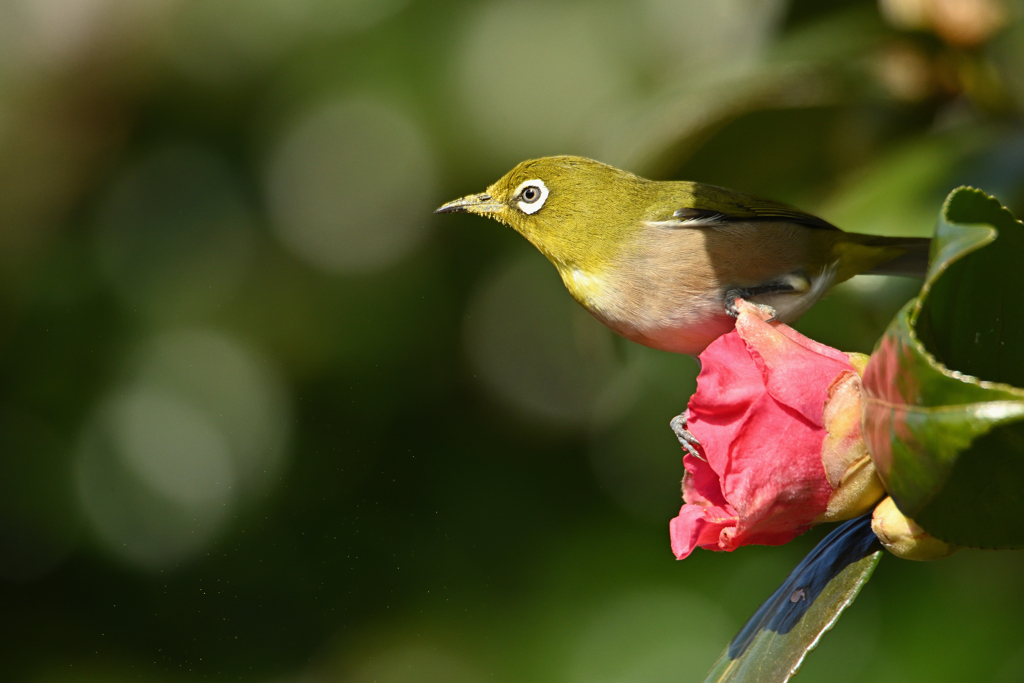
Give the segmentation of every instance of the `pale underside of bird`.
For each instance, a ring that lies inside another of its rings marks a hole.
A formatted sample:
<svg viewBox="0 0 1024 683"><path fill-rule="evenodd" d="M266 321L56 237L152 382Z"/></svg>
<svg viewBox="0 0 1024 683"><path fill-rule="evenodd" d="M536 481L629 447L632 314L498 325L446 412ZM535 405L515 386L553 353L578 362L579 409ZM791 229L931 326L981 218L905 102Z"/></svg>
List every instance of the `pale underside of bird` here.
<svg viewBox="0 0 1024 683"><path fill-rule="evenodd" d="M801 239L802 228L779 222L709 221L690 220L686 221L647 221L634 239L608 266L589 273L577 268L558 268L564 283L576 300L602 322L623 337L650 347L671 352L697 355L714 339L733 328L734 299L743 298L770 309L777 320L788 323L800 317L834 284L839 267L836 261L810 273L799 264L787 263L780 267L787 249L774 248ZM757 234L759 246L754 254L752 236ZM717 260L704 257L707 253L723 254Z"/></svg>

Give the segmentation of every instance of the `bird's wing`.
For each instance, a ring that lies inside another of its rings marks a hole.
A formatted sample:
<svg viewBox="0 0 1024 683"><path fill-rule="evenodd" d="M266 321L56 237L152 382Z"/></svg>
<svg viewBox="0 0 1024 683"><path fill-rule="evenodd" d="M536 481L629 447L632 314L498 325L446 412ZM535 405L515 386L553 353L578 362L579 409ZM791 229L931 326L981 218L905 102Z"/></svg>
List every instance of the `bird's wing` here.
<svg viewBox="0 0 1024 683"><path fill-rule="evenodd" d="M835 226L820 218L780 202L762 199L724 188L698 183L686 183L686 193L685 206L675 210L671 218L665 217L665 222L676 221L688 227L704 224L710 227L717 223L781 220L796 223L816 229L839 230Z"/></svg>

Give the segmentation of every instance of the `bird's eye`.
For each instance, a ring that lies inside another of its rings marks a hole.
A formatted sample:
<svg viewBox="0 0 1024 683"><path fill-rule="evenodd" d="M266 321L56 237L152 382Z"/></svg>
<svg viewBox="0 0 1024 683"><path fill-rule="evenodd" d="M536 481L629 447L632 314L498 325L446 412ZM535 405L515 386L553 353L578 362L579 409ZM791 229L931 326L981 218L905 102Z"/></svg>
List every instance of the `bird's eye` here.
<svg viewBox="0 0 1024 683"><path fill-rule="evenodd" d="M532 214L541 209L548 197L549 192L544 182L538 179L524 181L515 191L512 195L518 200L517 205L521 211L527 214Z"/></svg>

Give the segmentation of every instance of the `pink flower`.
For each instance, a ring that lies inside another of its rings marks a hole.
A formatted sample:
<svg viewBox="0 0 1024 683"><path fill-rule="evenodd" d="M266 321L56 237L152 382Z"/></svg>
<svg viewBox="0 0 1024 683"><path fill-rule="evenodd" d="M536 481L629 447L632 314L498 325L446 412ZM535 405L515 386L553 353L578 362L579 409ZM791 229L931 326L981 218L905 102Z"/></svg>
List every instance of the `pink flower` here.
<svg viewBox="0 0 1024 683"><path fill-rule="evenodd" d="M695 547L729 551L746 544L780 545L791 540L817 522L850 518L872 507L883 492L859 433L859 404L859 373L852 360L863 368L862 360L804 337L786 325L767 323L756 306L741 301L735 329L715 341L699 356L702 364L695 395L689 401L688 429L699 440L706 462L687 454L684 458L683 496L685 504L671 524L672 549L679 560L688 556ZM838 400L830 409L830 424L841 432L832 434L826 448L825 404L833 392Z"/></svg>

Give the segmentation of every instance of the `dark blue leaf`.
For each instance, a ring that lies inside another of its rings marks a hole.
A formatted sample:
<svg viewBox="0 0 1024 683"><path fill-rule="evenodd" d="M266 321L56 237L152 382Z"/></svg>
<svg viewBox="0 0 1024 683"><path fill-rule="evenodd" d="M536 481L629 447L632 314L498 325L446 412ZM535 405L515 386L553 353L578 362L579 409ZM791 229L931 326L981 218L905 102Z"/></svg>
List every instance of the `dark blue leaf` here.
<svg viewBox="0 0 1024 683"><path fill-rule="evenodd" d="M853 600L874 569L881 555L881 547L871 528L871 515L868 514L840 525L817 545L767 601L761 606L731 642L709 674L707 681L785 681L796 672L804 658Z"/></svg>

